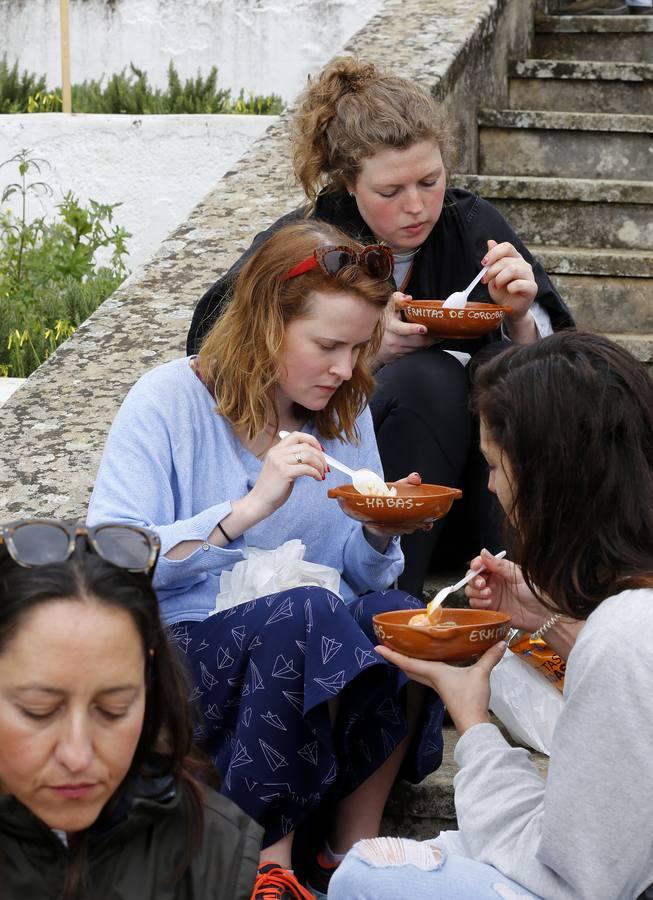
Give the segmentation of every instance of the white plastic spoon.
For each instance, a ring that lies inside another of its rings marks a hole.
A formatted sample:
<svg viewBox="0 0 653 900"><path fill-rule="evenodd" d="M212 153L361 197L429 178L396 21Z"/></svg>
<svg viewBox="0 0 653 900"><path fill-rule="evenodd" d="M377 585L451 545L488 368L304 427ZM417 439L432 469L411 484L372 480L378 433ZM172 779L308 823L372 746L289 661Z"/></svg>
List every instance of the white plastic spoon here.
<svg viewBox="0 0 653 900"><path fill-rule="evenodd" d="M462 579L453 585L442 588L436 595L427 605L427 616L430 618L434 612L450 594L464 586L476 576L486 570L486 566L482 565L479 569L473 570L470 569ZM494 559L503 559L506 555L507 550L502 550L495 555Z"/></svg>
<svg viewBox="0 0 653 900"><path fill-rule="evenodd" d="M323 454L328 465L342 472L350 477L355 488L360 494L379 496L388 496L392 495L392 489L388 488L386 484L377 474L370 470L366 469L354 470L325 453ZM290 434L286 431L280 431L279 436L282 440Z"/></svg>
<svg viewBox="0 0 653 900"><path fill-rule="evenodd" d="M462 308L466 305L468 296L476 285L487 271L489 267L485 265L482 269L470 284L464 291L458 291L451 294L443 303L443 308Z"/></svg>

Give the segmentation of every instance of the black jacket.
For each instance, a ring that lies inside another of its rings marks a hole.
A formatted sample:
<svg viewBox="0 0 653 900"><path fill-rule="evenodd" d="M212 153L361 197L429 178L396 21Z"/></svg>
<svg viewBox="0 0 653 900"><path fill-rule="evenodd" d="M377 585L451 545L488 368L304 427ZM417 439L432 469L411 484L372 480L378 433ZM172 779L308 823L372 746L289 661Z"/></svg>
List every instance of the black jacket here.
<svg viewBox="0 0 653 900"><path fill-rule="evenodd" d="M541 266L532 256L500 213L489 203L476 195L460 189L447 189L441 216L415 258L410 279L404 291L417 299L443 299L470 283L481 266L480 261L487 251L487 240L508 241L533 265L534 275L539 287L537 301L549 312L555 330L574 324L570 312ZM300 209L284 216L266 230L256 235L251 246L226 274L211 286L196 306L187 340L187 353L196 353L203 338L227 302L236 276L244 263L254 250L284 225L302 218L304 212ZM367 244L375 239L360 214L354 200L345 192L323 192L318 199L314 216L337 226L349 235ZM473 353L489 340L498 339L500 333L498 329L492 336L476 341L445 341L442 346ZM480 300L487 298L487 287L479 284L472 293L471 299Z"/></svg>
<svg viewBox="0 0 653 900"><path fill-rule="evenodd" d="M228 799L210 790L206 791L204 840L201 849L179 881L171 886L169 879L181 857L188 819L186 795L182 789L176 790L171 780L139 780L135 788L121 803L108 822L99 820L89 831L88 852L90 884L83 900L249 900L255 878L263 830ZM0 899L5 900L60 900L70 852L57 835L11 795L0 796Z"/></svg>

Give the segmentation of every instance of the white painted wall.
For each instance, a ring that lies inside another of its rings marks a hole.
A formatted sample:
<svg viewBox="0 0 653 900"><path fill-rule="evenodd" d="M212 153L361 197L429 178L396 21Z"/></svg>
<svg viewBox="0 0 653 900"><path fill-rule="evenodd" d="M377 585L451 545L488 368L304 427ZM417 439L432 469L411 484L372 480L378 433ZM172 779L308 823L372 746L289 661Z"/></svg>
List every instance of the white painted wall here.
<svg viewBox="0 0 653 900"><path fill-rule="evenodd" d="M49 114L0 116L0 163L10 158L23 148L29 148L34 156L48 160L49 168L28 180L44 180L54 189L53 197L29 200L28 217L50 216L66 191L71 190L84 202L93 199L103 203L123 203L115 212L115 221L133 234L129 242L129 268L133 271L153 254L157 247L219 180L230 167L277 117L241 116L148 116L137 118L125 116L73 115ZM16 167L5 166L0 171L0 194L7 183L18 180ZM5 205L18 210L18 198L15 194Z"/></svg>
<svg viewBox="0 0 653 900"><path fill-rule="evenodd" d="M26 379L18 378L0 377L0 406L2 406L17 389L23 384Z"/></svg>
<svg viewBox="0 0 653 900"><path fill-rule="evenodd" d="M133 63L147 71L152 84L165 86L168 62L172 59L183 78L208 73L212 65L218 66L220 85L236 92L242 87L254 93L277 93L290 102L310 71L315 71L383 6L382 0L165 0L70 0L70 35L73 82L109 75ZM18 58L20 68L47 75L48 86L61 85L59 3L54 0L0 0L0 53L6 52L11 65Z"/></svg>
<svg viewBox="0 0 653 900"><path fill-rule="evenodd" d="M291 101L304 84L308 73L317 71L384 4L382 0L121 0L70 0L70 31L74 82L119 71L132 61L147 71L152 84L165 86L167 65L172 58L183 78L208 73L212 65L218 65L220 86L260 93L276 93ZM103 203L123 202L115 219L134 234L129 245L131 271L147 259L256 138L274 121L274 117L234 116L149 116L143 117L42 114L0 116L0 164L25 147L49 162L51 168L43 177L54 188L54 198L30 202L29 217L51 213L64 192L70 189L84 201L91 198ZM6 53L10 65L17 59L20 69L46 74L49 88L60 84L59 3L54 0L0 0L0 54ZM17 173L7 167L0 169L0 191Z"/></svg>

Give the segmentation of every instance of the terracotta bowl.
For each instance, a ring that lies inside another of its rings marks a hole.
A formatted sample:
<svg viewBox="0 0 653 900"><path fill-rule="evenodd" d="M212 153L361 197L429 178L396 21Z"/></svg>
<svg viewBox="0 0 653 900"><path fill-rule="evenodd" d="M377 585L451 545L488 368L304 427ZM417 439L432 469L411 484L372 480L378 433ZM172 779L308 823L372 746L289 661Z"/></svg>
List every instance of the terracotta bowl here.
<svg viewBox="0 0 653 900"><path fill-rule="evenodd" d="M479 302L468 301L463 309L444 309L442 300L397 300L396 307L402 310L407 321L424 325L435 336L443 338L473 339L491 332L501 325L506 315L512 311L511 307Z"/></svg>
<svg viewBox="0 0 653 900"><path fill-rule="evenodd" d="M451 627L436 626L418 627L407 625L410 618L416 614L416 610L401 610L379 614L373 617L374 631L380 642L392 649L414 658L451 662L470 660L480 655L496 642L505 638L509 630L511 618L503 613L485 610L447 608L443 611L441 623L455 622Z"/></svg>
<svg viewBox="0 0 653 900"><path fill-rule="evenodd" d="M388 486L397 488L397 497L363 495L350 484L328 489L328 497L337 499L343 511L350 517L367 524L388 525L409 525L433 521L446 515L455 499L462 497L462 491L455 488L430 484L412 485L388 482Z"/></svg>

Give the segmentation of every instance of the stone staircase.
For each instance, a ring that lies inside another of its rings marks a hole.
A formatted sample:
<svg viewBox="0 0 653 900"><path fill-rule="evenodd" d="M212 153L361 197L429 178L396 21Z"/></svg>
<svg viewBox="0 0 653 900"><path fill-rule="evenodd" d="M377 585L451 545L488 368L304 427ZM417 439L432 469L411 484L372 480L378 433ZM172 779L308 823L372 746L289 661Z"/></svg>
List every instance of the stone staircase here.
<svg viewBox="0 0 653 900"><path fill-rule="evenodd" d="M612 61L617 60L650 63L652 59L651 36L653 26L650 16L580 16L542 15L537 18L533 50L534 55L537 59Z"/></svg>
<svg viewBox="0 0 653 900"><path fill-rule="evenodd" d="M456 174L451 182L475 191L492 202L505 216L545 268L572 309L579 327L607 334L653 366L653 17L540 15L536 17L531 58L510 62L508 73L508 109L482 109L478 117L479 143L477 174Z"/></svg>

